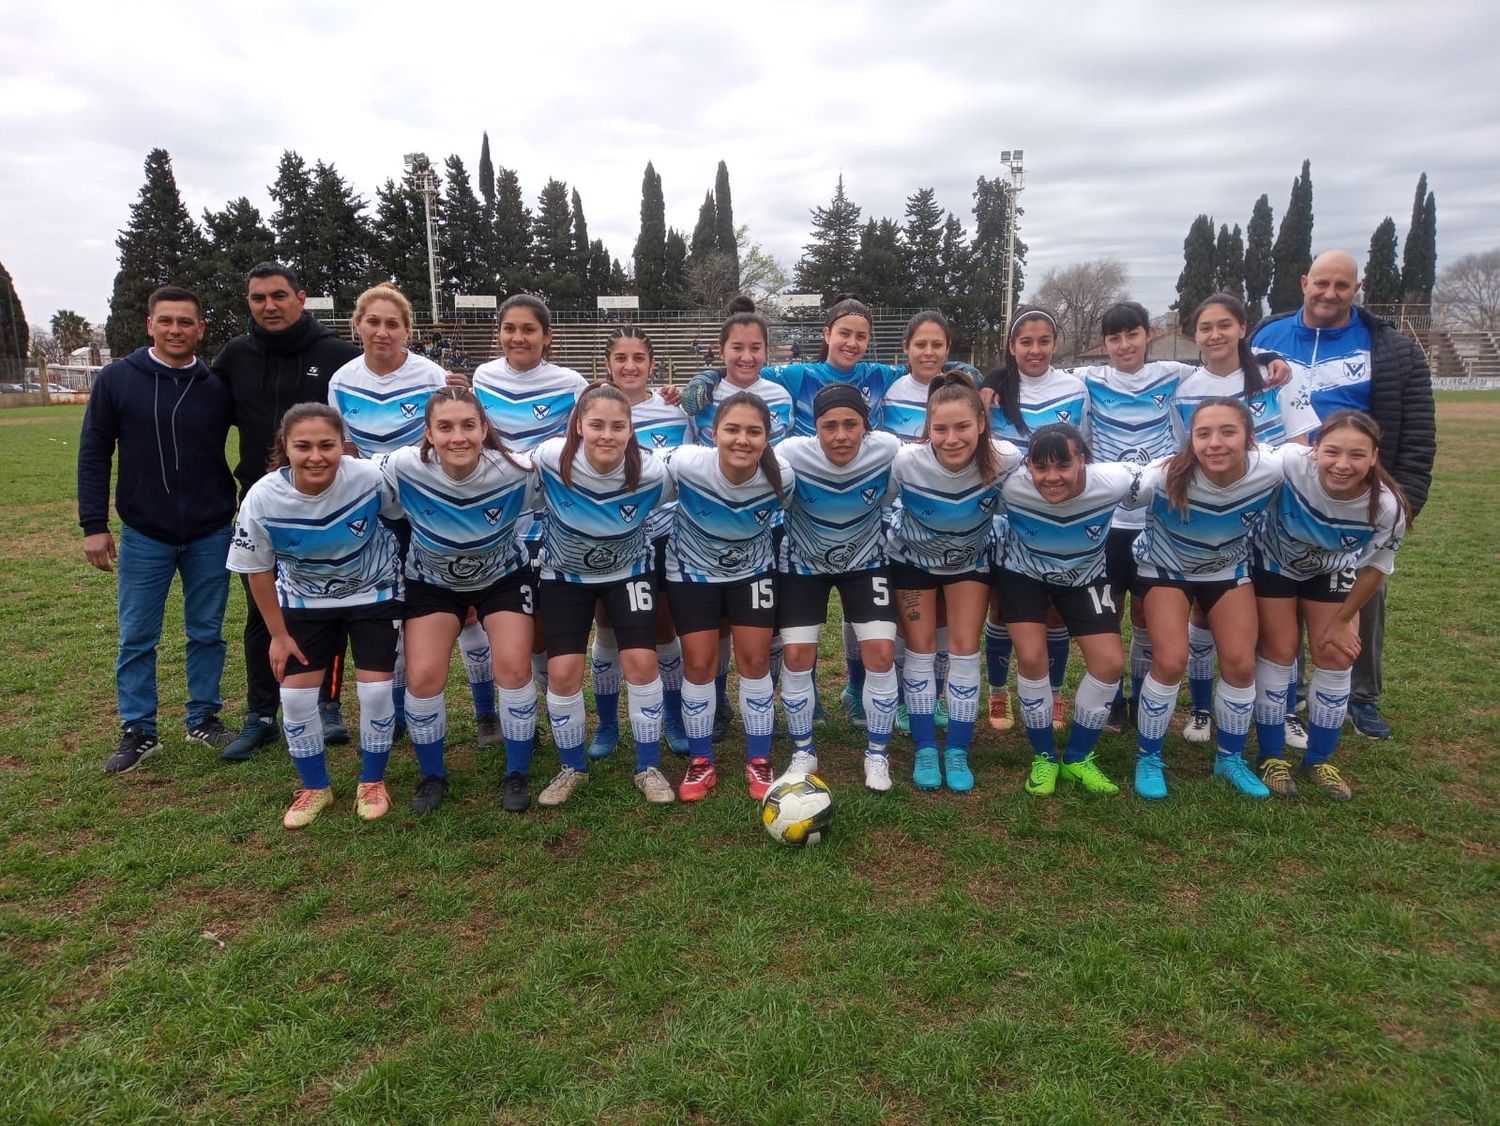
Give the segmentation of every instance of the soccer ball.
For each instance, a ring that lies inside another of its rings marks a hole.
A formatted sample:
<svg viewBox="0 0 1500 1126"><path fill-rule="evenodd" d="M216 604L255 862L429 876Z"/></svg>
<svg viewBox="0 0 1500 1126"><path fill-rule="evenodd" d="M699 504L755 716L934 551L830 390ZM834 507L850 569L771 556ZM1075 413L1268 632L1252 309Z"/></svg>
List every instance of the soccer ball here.
<svg viewBox="0 0 1500 1126"><path fill-rule="evenodd" d="M761 802L761 821L767 832L778 843L792 847L803 847L820 843L830 832L834 809L832 794L825 782L815 774L787 773L774 782Z"/></svg>

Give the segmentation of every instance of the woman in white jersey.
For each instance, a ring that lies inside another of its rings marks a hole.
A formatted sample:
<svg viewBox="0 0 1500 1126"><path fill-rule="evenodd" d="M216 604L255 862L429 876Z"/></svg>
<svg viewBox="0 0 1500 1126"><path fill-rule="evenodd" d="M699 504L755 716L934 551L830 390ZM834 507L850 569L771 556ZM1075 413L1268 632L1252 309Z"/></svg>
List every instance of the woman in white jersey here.
<svg viewBox="0 0 1500 1126"><path fill-rule="evenodd" d="M1352 664L1360 652L1359 611L1385 583L1412 514L1404 492L1379 462L1379 427L1366 413L1343 409L1324 420L1311 451L1288 450L1284 457L1285 481L1253 540L1254 580L1260 623L1255 710L1261 779L1273 793L1285 795L1297 792L1288 762L1284 758L1286 697L1299 644L1298 616L1305 620L1314 666L1308 697L1308 739L1300 770L1301 777L1335 800L1350 800L1352 791L1331 761L1347 711Z"/></svg>
<svg viewBox="0 0 1500 1126"><path fill-rule="evenodd" d="M666 402L659 391L652 391L649 382L654 365L654 349L649 336L637 326L627 325L615 329L607 339L605 364L608 380L623 392L629 405L635 437L642 450L660 454L695 441L694 426L680 407ZM618 707L621 674L617 643L605 613L598 616L591 657L593 693L598 722L586 755L593 760L609 756L616 749L619 734ZM674 753L687 754L687 742L681 718L682 654L666 598L657 598L657 653L664 700L662 736ZM653 508L646 531L652 547L658 591L663 583L666 542L673 520L673 504L665 503Z"/></svg>
<svg viewBox="0 0 1500 1126"><path fill-rule="evenodd" d="M1257 447L1250 408L1238 398L1210 398L1199 403L1189 422L1189 444L1166 464L1147 469L1133 503L1148 506L1146 527L1132 545L1139 573L1133 595L1143 600L1153 655L1152 668L1141 687L1137 725L1139 744L1135 778L1136 793L1145 799L1165 799L1167 790L1162 768L1161 749L1188 661L1188 615L1194 607L1206 620L1219 651L1220 681L1214 698L1218 752L1212 771L1246 796L1264 798L1269 792L1243 758L1255 694L1256 605L1248 564L1250 536L1283 479L1280 452Z"/></svg>
<svg viewBox="0 0 1500 1126"><path fill-rule="evenodd" d="M498 684L499 724L507 755L502 808L519 813L530 807L529 773L536 728L536 695L528 659L533 639L534 580L518 550L515 524L535 507L537 491L531 464L504 450L472 390L445 386L428 398L420 447L405 446L381 457L381 469L408 519L412 538L405 555L406 599L404 643L407 672L406 714L422 778L410 803L413 814L435 810L448 789L444 749L447 727L444 693L454 644L465 621L472 615L484 632Z"/></svg>
<svg viewBox="0 0 1500 1126"><path fill-rule="evenodd" d="M899 503L888 536L893 585L897 588L898 617L907 652L901 677L914 745L913 782L920 789L937 789L945 783L959 793L973 789L974 779L968 760L980 690L979 643L991 591L993 523L1004 479L1021 463L1014 445L990 437L989 417L972 382L962 372L950 372L930 384L924 442L903 446L892 465L892 491ZM947 697L949 717L946 750L940 761L934 719L934 669L939 592L946 605L951 653Z"/></svg>
<svg viewBox="0 0 1500 1126"><path fill-rule="evenodd" d="M580 396L563 437L550 438L535 450L532 458L540 477L545 526L539 565L541 622L548 658L547 710L562 769L536 800L546 808L564 803L587 778L582 680L589 635L598 604L603 606L613 629L627 686L627 699L636 751L635 785L651 804L671 803L673 790L658 768L663 697L657 666L656 582L648 529L652 510L676 495L672 480L656 457L643 455L633 433L630 407L622 391L610 384L592 384Z"/></svg>
<svg viewBox="0 0 1500 1126"><path fill-rule="evenodd" d="M360 709L361 770L355 810L368 821L389 811L389 796L383 780L394 731L392 679L396 653L396 620L402 613L400 564L395 536L382 519L400 513L376 463L342 456L346 430L338 412L323 403L301 403L289 408L279 424L271 470L248 491L239 512L226 566L248 576L248 585L270 631L270 665L280 684L286 740L302 785L282 821L289 830L308 826L333 800L318 709L318 687L329 664L342 652L346 639L353 652Z"/></svg>

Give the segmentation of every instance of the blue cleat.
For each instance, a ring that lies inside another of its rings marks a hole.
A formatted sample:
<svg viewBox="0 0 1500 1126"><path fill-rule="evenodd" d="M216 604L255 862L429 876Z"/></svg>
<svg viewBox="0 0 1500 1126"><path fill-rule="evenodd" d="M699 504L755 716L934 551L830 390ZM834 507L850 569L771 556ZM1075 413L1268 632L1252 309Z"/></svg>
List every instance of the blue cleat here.
<svg viewBox="0 0 1500 1126"><path fill-rule="evenodd" d="M840 702L847 717L852 725L863 729L868 725L863 703L862 696L854 693L850 687L846 686L840 694Z"/></svg>
<svg viewBox="0 0 1500 1126"><path fill-rule="evenodd" d="M587 757L591 760L598 760L610 756L617 749L619 737L619 729L618 724L598 726L586 751Z"/></svg>
<svg viewBox="0 0 1500 1126"><path fill-rule="evenodd" d="M1164 766L1160 754L1139 754L1136 761L1134 788L1137 795L1145 800L1163 800L1169 795L1164 773Z"/></svg>
<svg viewBox="0 0 1500 1126"><path fill-rule="evenodd" d="M1214 775L1228 780L1238 792L1248 797L1263 799L1270 797L1270 790L1247 764L1240 754L1219 754L1216 758L1213 769Z"/></svg>
<svg viewBox="0 0 1500 1126"><path fill-rule="evenodd" d="M939 790L943 781L937 748L928 746L916 748L914 756L913 783L919 790Z"/></svg>

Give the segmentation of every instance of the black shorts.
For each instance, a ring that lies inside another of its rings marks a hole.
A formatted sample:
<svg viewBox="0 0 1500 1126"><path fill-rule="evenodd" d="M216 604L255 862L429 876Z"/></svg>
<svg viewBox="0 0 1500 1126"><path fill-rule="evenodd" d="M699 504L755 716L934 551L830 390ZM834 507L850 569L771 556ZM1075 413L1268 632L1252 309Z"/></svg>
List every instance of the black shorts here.
<svg viewBox="0 0 1500 1126"><path fill-rule="evenodd" d="M1113 600L1117 606L1122 606L1124 597L1135 585L1137 577L1137 565L1132 548L1134 542L1144 529L1111 527L1106 538L1106 577L1112 592Z"/></svg>
<svg viewBox="0 0 1500 1126"><path fill-rule="evenodd" d="M1139 576L1131 591L1132 596L1143 601L1152 587L1169 587L1181 590L1188 596L1190 604L1196 604L1204 615L1209 614L1220 598L1229 592L1250 582L1248 577L1237 579L1214 581L1182 580L1162 577L1154 578Z"/></svg>
<svg viewBox="0 0 1500 1126"><path fill-rule="evenodd" d="M539 600L546 651L549 657L584 653L588 647L588 638L594 623L597 602L603 603L620 649L655 649L657 628L657 591L653 575L648 572L631 578L603 584L588 584L546 579L541 581Z"/></svg>
<svg viewBox="0 0 1500 1126"><path fill-rule="evenodd" d="M1357 569L1350 569L1298 579L1256 567L1253 572L1252 579L1257 598L1280 599L1293 599L1324 603L1340 604L1346 601L1357 577Z"/></svg>
<svg viewBox="0 0 1500 1126"><path fill-rule="evenodd" d="M460 591L407 578L405 601L405 618L409 620L439 613L449 613L464 622L471 607L481 621L497 611L532 615L535 609L536 595L535 577L528 567L504 577L488 587L478 590Z"/></svg>
<svg viewBox="0 0 1500 1126"><path fill-rule="evenodd" d="M777 614L777 579L774 573L768 572L745 580L720 583L674 581L666 583L673 619L679 636L709 630L717 632L721 621L727 619L730 625L775 629Z"/></svg>
<svg viewBox="0 0 1500 1126"><path fill-rule="evenodd" d="M892 585L898 590L935 590L960 582L976 582L989 585L993 582L993 571L972 570L954 574L933 574L901 562L891 562L890 567Z"/></svg>
<svg viewBox="0 0 1500 1126"><path fill-rule="evenodd" d="M883 622L896 623L896 615L888 568L880 567L854 572L812 575L782 572L777 575L778 589L777 629L822 626L826 620L830 592L837 588L841 601L844 621L851 623Z"/></svg>
<svg viewBox="0 0 1500 1126"><path fill-rule="evenodd" d="M1007 623L1046 623L1050 609L1055 606L1070 634L1077 636L1118 633L1120 626L1120 612L1114 598L1112 585L1106 577L1100 576L1091 585L1074 587L1045 583L1023 573L1002 569L997 576L995 588L1002 619Z"/></svg>
<svg viewBox="0 0 1500 1126"><path fill-rule="evenodd" d="M346 637L357 670L390 673L395 667L398 635L397 622L405 616L402 601L387 601L358 607L283 610L283 616L290 634L307 659L306 664L289 657L285 671L286 676L328 668L344 654Z"/></svg>

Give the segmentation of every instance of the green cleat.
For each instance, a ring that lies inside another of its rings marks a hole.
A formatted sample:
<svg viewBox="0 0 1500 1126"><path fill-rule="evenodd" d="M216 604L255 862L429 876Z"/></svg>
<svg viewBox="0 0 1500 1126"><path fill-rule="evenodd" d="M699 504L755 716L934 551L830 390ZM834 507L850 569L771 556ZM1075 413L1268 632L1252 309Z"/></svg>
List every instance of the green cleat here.
<svg viewBox="0 0 1500 1126"><path fill-rule="evenodd" d="M1034 756L1029 776L1025 784L1025 791L1032 796L1049 796L1054 794L1061 764L1045 755L1039 754Z"/></svg>
<svg viewBox="0 0 1500 1126"><path fill-rule="evenodd" d="M1119 792L1119 787L1108 779L1097 764L1094 753L1090 752L1083 760L1073 763L1063 762L1060 768L1061 777L1081 785L1090 793L1112 795Z"/></svg>

